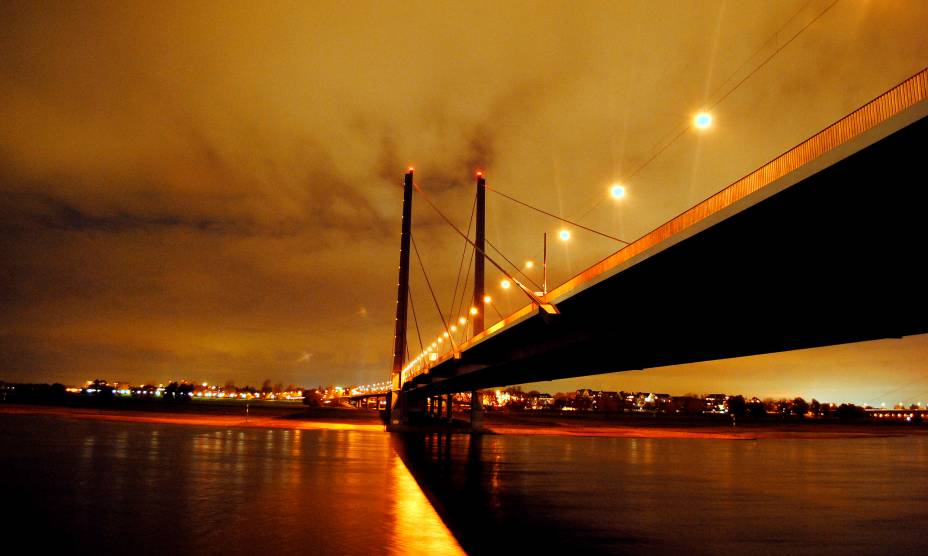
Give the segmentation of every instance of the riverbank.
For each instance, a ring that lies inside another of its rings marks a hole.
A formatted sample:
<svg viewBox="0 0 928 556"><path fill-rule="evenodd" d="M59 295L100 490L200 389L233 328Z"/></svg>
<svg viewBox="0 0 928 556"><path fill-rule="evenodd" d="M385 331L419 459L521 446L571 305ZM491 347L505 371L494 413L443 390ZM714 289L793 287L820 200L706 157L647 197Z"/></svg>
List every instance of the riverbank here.
<svg viewBox="0 0 928 556"><path fill-rule="evenodd" d="M738 426L710 421L686 421L679 419L644 419L632 417L613 419L568 417L554 414L512 414L491 412L485 415L484 428L487 434L633 438L713 439L726 440L865 438L916 435L928 435L928 426L890 425L882 423L826 423L816 422L792 423L745 423ZM64 419L74 419L221 427L320 430L350 430L380 432L385 431L377 411L336 408L310 408L293 404L250 407L246 417L244 404L200 404L175 407L160 406L129 409L108 407L70 407L35 405L0 404L0 415L44 415Z"/></svg>
<svg viewBox="0 0 928 556"><path fill-rule="evenodd" d="M541 435L634 438L676 438L737 440L862 438L916 435L928 435L928 428L882 423L842 423L838 422L768 423L747 422L733 426L728 422L699 420L623 417L612 420L596 418L580 418L551 415L498 413L486 415L485 426L495 434L514 435Z"/></svg>
<svg viewBox="0 0 928 556"><path fill-rule="evenodd" d="M363 414L353 410L333 409L322 409L318 410L294 408L265 408L245 415L245 407L231 414L226 407L200 407L193 409L186 407L181 412L132 410L103 408L85 408L11 404L0 406L0 415L43 415L66 419L78 419L108 421L244 428L261 428L384 431L384 427L375 412Z"/></svg>

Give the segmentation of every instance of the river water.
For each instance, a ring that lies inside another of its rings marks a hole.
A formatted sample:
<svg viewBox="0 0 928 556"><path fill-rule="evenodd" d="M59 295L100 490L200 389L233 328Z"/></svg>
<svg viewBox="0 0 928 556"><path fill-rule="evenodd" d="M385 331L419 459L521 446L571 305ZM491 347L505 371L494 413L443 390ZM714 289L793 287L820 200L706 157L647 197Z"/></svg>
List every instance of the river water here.
<svg viewBox="0 0 928 556"><path fill-rule="evenodd" d="M27 538L33 547L91 554L453 554L458 553L681 554L865 554L924 550L928 535L928 437L764 440L646 439L519 436L403 436L369 431L230 428L83 420L37 415L0 415L0 485L7 539Z"/></svg>

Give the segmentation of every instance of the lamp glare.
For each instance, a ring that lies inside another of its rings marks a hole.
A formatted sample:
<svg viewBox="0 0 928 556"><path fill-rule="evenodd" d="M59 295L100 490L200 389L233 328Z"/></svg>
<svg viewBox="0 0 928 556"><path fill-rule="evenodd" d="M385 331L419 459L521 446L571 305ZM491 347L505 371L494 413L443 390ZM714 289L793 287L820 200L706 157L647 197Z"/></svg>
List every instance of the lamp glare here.
<svg viewBox="0 0 928 556"><path fill-rule="evenodd" d="M712 119L711 115L705 112L701 112L695 116L694 120L694 124L697 128L701 129L705 129L709 127L712 123Z"/></svg>

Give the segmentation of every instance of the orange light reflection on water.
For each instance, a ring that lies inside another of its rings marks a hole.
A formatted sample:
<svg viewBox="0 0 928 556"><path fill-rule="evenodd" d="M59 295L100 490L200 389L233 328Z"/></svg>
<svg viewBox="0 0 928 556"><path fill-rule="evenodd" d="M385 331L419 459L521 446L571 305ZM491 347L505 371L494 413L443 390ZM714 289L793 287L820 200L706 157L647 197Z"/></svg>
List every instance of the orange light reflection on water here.
<svg viewBox="0 0 928 556"><path fill-rule="evenodd" d="M432 506L401 459L396 455L392 467L393 497L392 520L394 528L387 547L391 554L408 554L413 553L434 555L464 555L465 553Z"/></svg>

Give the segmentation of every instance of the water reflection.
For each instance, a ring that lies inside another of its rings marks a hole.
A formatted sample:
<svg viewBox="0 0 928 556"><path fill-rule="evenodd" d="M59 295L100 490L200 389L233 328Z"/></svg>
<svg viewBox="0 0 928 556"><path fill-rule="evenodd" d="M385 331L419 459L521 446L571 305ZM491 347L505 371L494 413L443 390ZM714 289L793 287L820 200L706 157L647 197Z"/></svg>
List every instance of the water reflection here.
<svg viewBox="0 0 928 556"><path fill-rule="evenodd" d="M11 514L4 529L40 539L46 548L96 554L155 553L177 554L332 553L527 553L794 553L810 551L872 553L891 547L904 552L923 548L923 524L928 522L928 437L827 440L773 440L758 442L703 440L415 435L343 430L221 429L176 425L65 420L36 416L0 416L0 491Z"/></svg>
<svg viewBox="0 0 928 556"><path fill-rule="evenodd" d="M392 467L392 496L394 506L391 518L393 529L387 540L390 554L408 554L412 551L437 556L465 554L444 524L401 459L396 457Z"/></svg>
<svg viewBox="0 0 928 556"><path fill-rule="evenodd" d="M464 549L471 553L521 552L530 548L525 539L534 539L535 549L547 553L684 553L691 554L796 552L822 548L830 552L871 553L889 546L916 551L924 540L920 530L928 518L928 437L821 440L771 440L762 442L717 440L525 437L450 437L441 435L393 436L392 445Z"/></svg>
<svg viewBox="0 0 928 556"><path fill-rule="evenodd" d="M603 548L601 535L586 524L573 521L558 512L559 504L534 505L542 491L521 492L522 482L533 472L519 469L519 463L507 457L507 440L501 437L436 434L392 435L391 444L435 509L466 551L475 554L512 552L521 553L531 546L526 544L527 539L534 539L534 550L543 553L595 553ZM635 542L630 538L618 538L609 533L611 543Z"/></svg>

